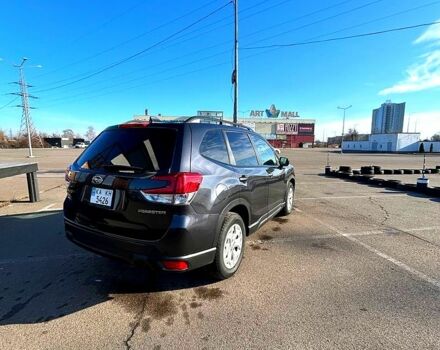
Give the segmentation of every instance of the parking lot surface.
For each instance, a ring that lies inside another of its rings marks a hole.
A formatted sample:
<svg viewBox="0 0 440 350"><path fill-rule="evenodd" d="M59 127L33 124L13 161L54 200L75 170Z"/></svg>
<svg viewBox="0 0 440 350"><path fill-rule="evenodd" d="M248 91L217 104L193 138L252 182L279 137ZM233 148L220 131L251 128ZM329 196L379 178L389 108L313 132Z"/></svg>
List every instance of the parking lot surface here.
<svg viewBox="0 0 440 350"><path fill-rule="evenodd" d="M244 259L238 273L229 280L217 282L202 270L184 274L153 274L96 256L76 247L65 239L61 207L65 191L62 171L80 150L36 150L37 160L41 165L39 177L43 184L42 202L31 204L24 202L26 190L19 177L0 182L0 265L0 349L165 349L224 348L265 349L269 348L310 349L336 348L341 349L439 349L440 343L440 199L409 192L401 192L321 176L327 161L326 150L282 150L295 166L297 175L295 211L288 218L274 218L255 234L248 237ZM421 168L421 155L370 155L342 154L331 152L330 161L333 166L380 165L387 168ZM24 149L11 154L1 150L0 162L25 156ZM428 166L440 165L440 156L427 156ZM439 183L440 175L431 174L430 181ZM12 201L11 193L22 200Z"/></svg>

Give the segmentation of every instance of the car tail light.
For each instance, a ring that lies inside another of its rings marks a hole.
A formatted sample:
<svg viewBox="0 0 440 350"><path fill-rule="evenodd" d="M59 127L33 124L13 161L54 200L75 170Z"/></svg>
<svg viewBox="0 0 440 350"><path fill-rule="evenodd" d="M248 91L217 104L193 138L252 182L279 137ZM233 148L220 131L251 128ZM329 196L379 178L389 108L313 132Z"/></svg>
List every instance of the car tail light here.
<svg viewBox="0 0 440 350"><path fill-rule="evenodd" d="M166 261L162 261L162 263L165 269L169 270L178 271L183 271L188 269L189 267L189 265L187 261L181 260L164 260Z"/></svg>
<svg viewBox="0 0 440 350"><path fill-rule="evenodd" d="M150 179L159 182L164 182L163 186L157 188L141 190L141 192L146 200L152 202L169 204L182 205L189 203L198 190L203 179L202 175L198 173L184 172L174 174L155 176Z"/></svg>
<svg viewBox="0 0 440 350"><path fill-rule="evenodd" d="M121 124L117 127L122 128L143 128L147 127L150 123L148 122L134 121L130 121L132 122L123 123L125 124Z"/></svg>

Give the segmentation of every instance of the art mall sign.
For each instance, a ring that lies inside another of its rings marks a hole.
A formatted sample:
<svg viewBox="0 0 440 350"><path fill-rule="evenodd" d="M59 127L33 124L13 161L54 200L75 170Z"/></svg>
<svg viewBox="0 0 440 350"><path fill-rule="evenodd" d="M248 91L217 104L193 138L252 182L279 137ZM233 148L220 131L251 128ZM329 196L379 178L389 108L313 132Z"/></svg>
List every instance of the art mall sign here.
<svg viewBox="0 0 440 350"><path fill-rule="evenodd" d="M282 111L276 108L274 104L272 104L270 108L265 110L251 110L250 113L250 117L259 118L267 117L268 118L278 118L278 117L287 119L288 118L295 118L299 117L299 116L298 112L288 111Z"/></svg>

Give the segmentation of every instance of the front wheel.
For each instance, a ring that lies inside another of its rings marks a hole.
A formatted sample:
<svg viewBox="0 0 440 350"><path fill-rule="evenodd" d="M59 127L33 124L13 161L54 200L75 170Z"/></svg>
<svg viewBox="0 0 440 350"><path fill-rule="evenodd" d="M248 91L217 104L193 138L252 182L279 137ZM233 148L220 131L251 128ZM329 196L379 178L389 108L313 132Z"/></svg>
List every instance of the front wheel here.
<svg viewBox="0 0 440 350"><path fill-rule="evenodd" d="M228 213L225 217L221 230L218 241L215 260L213 264L215 275L220 279L225 279L231 277L238 269L243 256L245 236L246 234L244 223L241 217L235 213Z"/></svg>
<svg viewBox="0 0 440 350"><path fill-rule="evenodd" d="M283 208L280 213L281 216L285 216L290 214L293 210L294 206L294 187L291 181L288 184L286 193L285 198L285 205Z"/></svg>

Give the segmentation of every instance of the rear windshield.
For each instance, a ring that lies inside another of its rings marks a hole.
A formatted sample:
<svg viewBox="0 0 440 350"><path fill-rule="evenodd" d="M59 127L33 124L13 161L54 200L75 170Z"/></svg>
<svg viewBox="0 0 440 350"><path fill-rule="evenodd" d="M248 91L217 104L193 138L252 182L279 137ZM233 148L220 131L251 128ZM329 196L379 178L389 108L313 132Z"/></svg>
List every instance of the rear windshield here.
<svg viewBox="0 0 440 350"><path fill-rule="evenodd" d="M154 172L166 170L170 168L176 142L177 130L162 128L129 128L127 129L113 129L102 132L77 160L78 167L89 169L97 169L104 170L108 172Z"/></svg>

